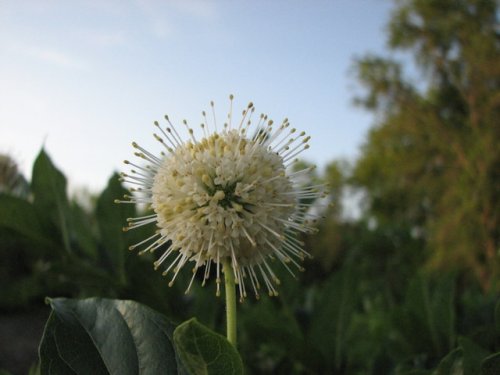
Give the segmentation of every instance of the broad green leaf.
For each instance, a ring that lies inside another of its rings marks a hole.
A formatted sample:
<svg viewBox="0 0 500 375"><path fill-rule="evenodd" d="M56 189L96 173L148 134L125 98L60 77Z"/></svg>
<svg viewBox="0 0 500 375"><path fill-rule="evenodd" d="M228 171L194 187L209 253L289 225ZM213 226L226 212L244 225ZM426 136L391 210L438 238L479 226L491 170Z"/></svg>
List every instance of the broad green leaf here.
<svg viewBox="0 0 500 375"><path fill-rule="evenodd" d="M0 227L5 227L30 240L35 242L39 245L50 246L51 242L44 231L33 205L27 201L10 195L0 194Z"/></svg>
<svg viewBox="0 0 500 375"><path fill-rule="evenodd" d="M194 318L179 325L174 332L174 342L177 353L188 372L193 375L232 375L243 374L243 365L240 357L234 346L229 343L226 338L210 330L206 327L199 323Z"/></svg>
<svg viewBox="0 0 500 375"><path fill-rule="evenodd" d="M56 328L62 324L55 314L52 312L46 324L44 332L39 349L40 363L40 370L42 375L59 375L63 374L72 375L77 375L60 356L57 349L55 334Z"/></svg>
<svg viewBox="0 0 500 375"><path fill-rule="evenodd" d="M65 364L71 368L74 373L79 375L94 374L148 375L161 374L179 374L177 361L171 338L173 330L172 324L162 315L136 302L94 298L81 300L59 298L49 300L53 313L46 326L46 333L41 343L40 352L42 367L42 374L52 374L46 371L51 363ZM63 372L51 372L55 374L66 374Z"/></svg>
<svg viewBox="0 0 500 375"><path fill-rule="evenodd" d="M125 271L124 273L125 260L128 250L128 243L122 228L126 226L126 219L135 216L135 209L133 205L129 204L118 204L114 203L115 199L121 199L127 192L122 186L119 180L119 176L115 173L110 179L106 188L98 199L97 203L96 212L101 240L105 253L112 266L115 273L122 282L125 283Z"/></svg>
<svg viewBox="0 0 500 375"><path fill-rule="evenodd" d="M62 242L66 251L71 252L70 238L68 220L69 207L66 192L66 178L54 165L46 152L42 149L36 159L33 167L32 180L32 189L34 196L34 205L40 216L46 218L57 228L60 233Z"/></svg>
<svg viewBox="0 0 500 375"><path fill-rule="evenodd" d="M500 352L498 352L484 359L481 364L481 375L496 375L500 374Z"/></svg>

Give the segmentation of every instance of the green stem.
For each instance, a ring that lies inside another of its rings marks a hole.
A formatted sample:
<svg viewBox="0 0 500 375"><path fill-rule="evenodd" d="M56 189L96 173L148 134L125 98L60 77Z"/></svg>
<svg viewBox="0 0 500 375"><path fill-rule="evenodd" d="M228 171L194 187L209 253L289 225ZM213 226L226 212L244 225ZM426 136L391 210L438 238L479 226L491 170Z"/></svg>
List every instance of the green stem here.
<svg viewBox="0 0 500 375"><path fill-rule="evenodd" d="M236 347L237 338L236 331L236 316L237 312L236 307L236 295L234 273L230 262L230 258L226 258L223 262L223 266L225 278L226 311L227 325L227 340Z"/></svg>

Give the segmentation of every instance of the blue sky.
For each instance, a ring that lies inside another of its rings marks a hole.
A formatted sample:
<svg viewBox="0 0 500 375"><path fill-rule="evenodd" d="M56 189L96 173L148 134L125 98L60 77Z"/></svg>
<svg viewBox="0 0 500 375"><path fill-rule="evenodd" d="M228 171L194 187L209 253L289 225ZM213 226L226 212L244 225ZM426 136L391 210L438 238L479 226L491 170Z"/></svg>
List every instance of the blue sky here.
<svg viewBox="0 0 500 375"><path fill-rule="evenodd" d="M259 112L265 112L277 122L287 116L293 126L312 135L311 147L302 157L322 167L335 158L354 158L374 118L351 104L356 83L350 69L353 58L369 52L385 53L385 28L393 2L380 0L254 1L181 1L6 1L0 0L0 152L7 152L18 161L24 173L29 177L32 163L40 148L44 146L57 166L68 176L72 186L85 186L95 191L102 189L113 170L122 169L122 160L132 156L131 141L136 141L152 150L161 150L152 139L153 120L161 120L166 112L178 124L185 118L193 125L201 122L201 110L208 109L210 100L215 100L218 116L221 120L227 112L229 94L235 94L235 108L243 109L250 100Z"/></svg>

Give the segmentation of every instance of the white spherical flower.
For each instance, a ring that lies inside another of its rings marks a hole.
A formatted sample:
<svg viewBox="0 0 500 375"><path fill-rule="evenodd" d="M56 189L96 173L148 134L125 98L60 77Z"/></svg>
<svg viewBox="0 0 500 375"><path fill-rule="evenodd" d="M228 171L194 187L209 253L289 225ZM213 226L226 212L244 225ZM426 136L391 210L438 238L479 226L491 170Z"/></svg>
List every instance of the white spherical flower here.
<svg viewBox="0 0 500 375"><path fill-rule="evenodd" d="M246 289L250 285L257 297L262 282L270 295L277 295L276 285L280 283L269 264L277 258L290 272L289 263L302 270L298 262L308 255L296 234L315 231L311 226L315 216L309 212L309 203L323 194L323 186L304 186L300 176L307 175L311 167L290 174L288 168L297 160L296 156L308 147L309 138L290 127L287 118L277 127L264 115L260 115L253 135L249 135L254 109L252 102L247 106L237 124L233 124L231 109L222 130L218 130L212 101L213 122L210 126L203 111L202 138L196 138L192 129L183 121L190 139L183 140L166 115L167 126L164 130L155 122L160 134L153 135L166 148L158 158L135 143L136 155L148 163L144 167L125 160L125 163L134 167L130 174L123 174L123 180L138 187L130 189L135 194L122 203L147 203L155 212L151 215L129 219L127 230L155 222L158 229L155 234L130 248L143 246L142 253L168 247L155 263L155 268L164 267L164 274L173 273L171 285L184 265L191 261L194 265L189 290L198 270L204 266L204 281L208 279L212 262L216 268L217 294L220 293L221 265L225 259L230 259L241 300L246 297Z"/></svg>

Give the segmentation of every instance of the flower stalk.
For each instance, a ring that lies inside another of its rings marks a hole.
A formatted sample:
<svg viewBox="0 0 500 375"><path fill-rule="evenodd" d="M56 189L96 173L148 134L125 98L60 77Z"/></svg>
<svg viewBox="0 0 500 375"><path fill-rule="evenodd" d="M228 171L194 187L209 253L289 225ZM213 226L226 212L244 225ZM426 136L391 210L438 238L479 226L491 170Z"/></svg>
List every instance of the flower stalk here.
<svg viewBox="0 0 500 375"><path fill-rule="evenodd" d="M226 331L227 339L232 345L236 347L237 339L237 316L236 297L236 293L234 273L230 262L230 258L226 258L223 262L223 267L225 279L226 312L226 317L227 329Z"/></svg>

